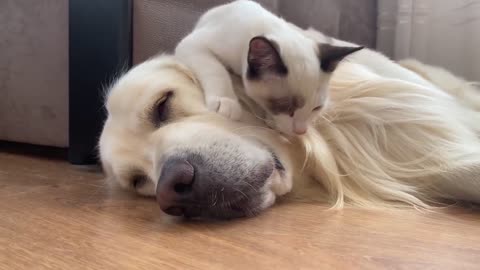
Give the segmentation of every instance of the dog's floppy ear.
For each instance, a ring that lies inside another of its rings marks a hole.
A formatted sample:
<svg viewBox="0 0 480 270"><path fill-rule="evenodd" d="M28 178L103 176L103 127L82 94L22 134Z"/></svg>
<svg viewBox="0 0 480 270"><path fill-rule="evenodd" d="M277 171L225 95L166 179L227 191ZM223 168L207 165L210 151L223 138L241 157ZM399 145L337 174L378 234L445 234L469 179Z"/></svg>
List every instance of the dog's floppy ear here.
<svg viewBox="0 0 480 270"><path fill-rule="evenodd" d="M250 40L249 45L248 56L247 60L248 64L247 74L247 78L252 80L255 79L260 79L263 75L268 74L280 76L283 76L287 74L288 70L283 61L278 50L278 46L275 42L268 39L262 36L256 36Z"/></svg>
<svg viewBox="0 0 480 270"><path fill-rule="evenodd" d="M348 55L360 50L364 48L363 46L357 47L349 47L335 46L328 44L319 44L320 58L320 63L322 71L327 72L333 72L341 60Z"/></svg>

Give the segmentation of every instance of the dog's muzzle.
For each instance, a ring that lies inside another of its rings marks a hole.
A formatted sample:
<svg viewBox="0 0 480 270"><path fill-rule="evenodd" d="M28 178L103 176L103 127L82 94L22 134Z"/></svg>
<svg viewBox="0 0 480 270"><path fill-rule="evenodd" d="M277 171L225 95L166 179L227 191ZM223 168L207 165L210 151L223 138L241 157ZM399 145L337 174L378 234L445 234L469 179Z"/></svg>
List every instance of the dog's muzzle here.
<svg viewBox="0 0 480 270"><path fill-rule="evenodd" d="M258 163L246 163L241 160L235 160L235 156L226 156L218 155L214 157L200 153L183 153L169 156L163 163L156 189L156 198L161 210L167 214L175 216L183 216L187 218L225 219L255 215L263 209L268 179L278 167L279 160L272 155Z"/></svg>

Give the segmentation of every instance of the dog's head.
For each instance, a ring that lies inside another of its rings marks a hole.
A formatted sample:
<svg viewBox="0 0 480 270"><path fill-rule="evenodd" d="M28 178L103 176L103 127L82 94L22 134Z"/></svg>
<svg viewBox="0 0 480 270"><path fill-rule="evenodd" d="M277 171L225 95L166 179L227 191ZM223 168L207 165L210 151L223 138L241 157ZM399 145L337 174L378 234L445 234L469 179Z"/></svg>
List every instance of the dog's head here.
<svg viewBox="0 0 480 270"><path fill-rule="evenodd" d="M243 122L235 122L208 111L204 103L204 96L193 74L172 57L166 56L159 56L137 66L120 78L111 88L106 101L108 116L99 142L100 156L105 171L109 179L113 179L123 187L133 190L142 195L156 196L162 210L167 214L204 218L227 218L253 215L273 204L276 197L290 191L292 184L292 167L291 146L276 133L264 127L247 114Z"/></svg>

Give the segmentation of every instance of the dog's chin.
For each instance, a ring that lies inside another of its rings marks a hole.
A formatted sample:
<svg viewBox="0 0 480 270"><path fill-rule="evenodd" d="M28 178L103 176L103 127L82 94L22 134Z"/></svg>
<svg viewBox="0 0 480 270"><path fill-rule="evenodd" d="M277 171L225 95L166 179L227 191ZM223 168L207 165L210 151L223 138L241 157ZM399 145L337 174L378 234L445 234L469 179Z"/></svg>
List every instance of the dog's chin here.
<svg viewBox="0 0 480 270"><path fill-rule="evenodd" d="M250 196L249 198L243 197L230 198L230 199L220 204L206 208L199 207L192 207L185 211L182 217L187 220L224 220L253 217L258 215L273 204L275 200L275 197L272 192L267 192L264 194L259 194L255 196Z"/></svg>

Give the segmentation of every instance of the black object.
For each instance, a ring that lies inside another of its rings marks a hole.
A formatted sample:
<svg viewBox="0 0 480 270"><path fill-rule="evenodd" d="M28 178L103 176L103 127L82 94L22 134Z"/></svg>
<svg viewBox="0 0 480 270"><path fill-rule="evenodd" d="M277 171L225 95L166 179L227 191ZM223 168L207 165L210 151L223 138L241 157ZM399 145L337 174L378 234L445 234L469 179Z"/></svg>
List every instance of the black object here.
<svg viewBox="0 0 480 270"><path fill-rule="evenodd" d="M109 84L116 74L131 66L132 30L132 0L69 0L69 147L68 160L74 164L89 164L97 162L96 146L105 116L103 105L103 87Z"/></svg>

